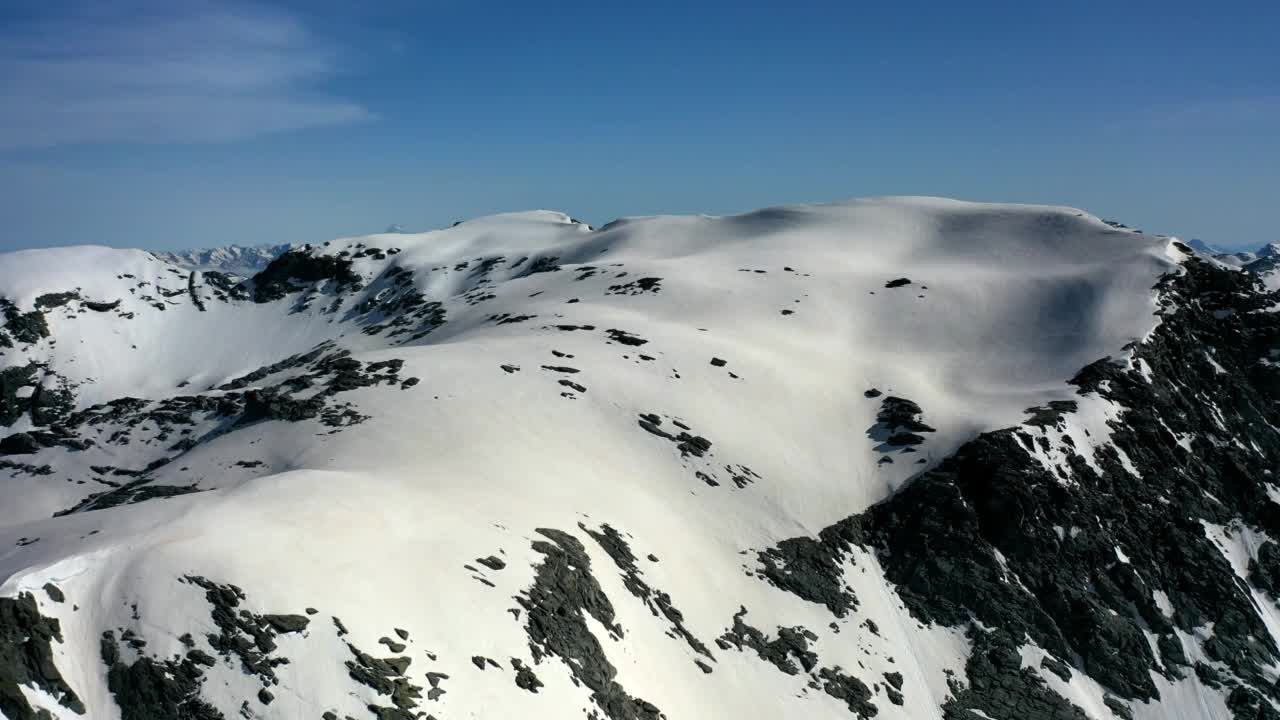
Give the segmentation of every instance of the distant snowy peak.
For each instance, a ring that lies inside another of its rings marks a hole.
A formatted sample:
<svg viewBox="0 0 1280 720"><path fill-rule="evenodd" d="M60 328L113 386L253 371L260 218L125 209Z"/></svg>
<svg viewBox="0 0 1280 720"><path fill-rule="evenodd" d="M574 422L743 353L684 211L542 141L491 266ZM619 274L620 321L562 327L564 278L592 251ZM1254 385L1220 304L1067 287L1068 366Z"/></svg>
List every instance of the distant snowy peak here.
<svg viewBox="0 0 1280 720"><path fill-rule="evenodd" d="M1197 252L1211 256L1216 256L1224 253L1224 251L1200 239L1190 239L1186 244Z"/></svg>
<svg viewBox="0 0 1280 720"><path fill-rule="evenodd" d="M1248 260L1243 264L1244 269L1260 272L1273 270L1280 266L1280 244L1273 243L1264 246L1254 253L1239 253L1237 257L1248 256Z"/></svg>
<svg viewBox="0 0 1280 720"><path fill-rule="evenodd" d="M1273 291L1280 290L1280 243L1269 243L1252 252L1225 252L1197 238L1186 243L1202 257L1215 261L1221 265L1253 274L1259 277L1265 287Z"/></svg>
<svg viewBox="0 0 1280 720"><path fill-rule="evenodd" d="M246 277L250 277L263 269L273 260L288 251L293 245L287 244L246 247L234 245L215 248L153 253L158 259L188 269L202 271L217 271Z"/></svg>
<svg viewBox="0 0 1280 720"><path fill-rule="evenodd" d="M1270 244L1263 249L1266 253L1260 252L1256 259L1244 265L1242 269L1253 273L1259 276L1267 287L1273 290L1280 290L1280 252L1278 252L1275 244Z"/></svg>
<svg viewBox="0 0 1280 720"><path fill-rule="evenodd" d="M1268 268L1274 267L1275 260L1280 259L1280 243L1268 243L1255 251L1227 252L1199 240L1192 240L1187 244L1202 255L1209 257L1229 266L1252 269L1256 270L1256 268L1247 268L1251 264L1264 260L1269 261Z"/></svg>

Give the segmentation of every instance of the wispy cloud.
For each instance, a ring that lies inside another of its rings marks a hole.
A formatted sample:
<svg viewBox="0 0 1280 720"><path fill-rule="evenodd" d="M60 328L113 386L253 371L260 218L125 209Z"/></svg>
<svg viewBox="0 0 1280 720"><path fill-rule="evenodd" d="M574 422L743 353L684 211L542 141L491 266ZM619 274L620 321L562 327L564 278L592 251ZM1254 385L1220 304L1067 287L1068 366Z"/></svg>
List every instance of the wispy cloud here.
<svg viewBox="0 0 1280 720"><path fill-rule="evenodd" d="M1274 129L1274 124L1280 117L1280 96L1269 95L1255 97L1235 98L1189 105L1172 112L1169 118L1170 122L1203 127L1234 127L1267 125Z"/></svg>
<svg viewBox="0 0 1280 720"><path fill-rule="evenodd" d="M1198 100L1146 110L1142 116L1148 126L1160 130L1194 132L1237 132L1261 129L1273 130L1280 121L1280 95L1263 95L1262 96L1236 97Z"/></svg>
<svg viewBox="0 0 1280 720"><path fill-rule="evenodd" d="M94 143L199 143L231 141L277 131L354 122L371 117L361 105L322 94L315 89L338 71L337 51L313 35L295 14L243 3L178 2L169 3L131 2L76 6L52 2L62 10L0 31L0 150Z"/></svg>

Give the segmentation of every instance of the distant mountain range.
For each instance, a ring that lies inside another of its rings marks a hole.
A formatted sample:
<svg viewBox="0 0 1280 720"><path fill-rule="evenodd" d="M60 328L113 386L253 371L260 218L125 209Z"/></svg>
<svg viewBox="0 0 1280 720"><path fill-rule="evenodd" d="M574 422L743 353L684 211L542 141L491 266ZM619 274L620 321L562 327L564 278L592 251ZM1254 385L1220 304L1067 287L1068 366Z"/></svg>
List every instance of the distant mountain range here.
<svg viewBox="0 0 1280 720"><path fill-rule="evenodd" d="M1224 251L1200 240L1191 240L1187 244L1203 256L1209 257L1225 265L1255 273L1262 278L1265 284L1273 289L1280 289L1280 243L1269 243L1252 252L1230 252Z"/></svg>
<svg viewBox="0 0 1280 720"><path fill-rule="evenodd" d="M1257 250L1252 252L1246 251L1227 251L1198 239L1194 239L1187 242L1188 246L1202 254L1236 266L1242 266L1259 259L1280 256L1280 243L1270 243L1262 246Z"/></svg>
<svg viewBox="0 0 1280 720"><path fill-rule="evenodd" d="M251 277L264 269L269 263L296 246L288 243L251 246L229 245L220 247L174 251L164 251L151 253L158 259L185 269L200 271L217 271L245 278ZM391 224L384 230L382 234L403 234L407 231L399 224Z"/></svg>
<svg viewBox="0 0 1280 720"><path fill-rule="evenodd" d="M247 247L232 245L214 248L152 253L159 259L185 269L201 271L217 271L242 277L250 277L261 271L272 261L293 247L290 243Z"/></svg>

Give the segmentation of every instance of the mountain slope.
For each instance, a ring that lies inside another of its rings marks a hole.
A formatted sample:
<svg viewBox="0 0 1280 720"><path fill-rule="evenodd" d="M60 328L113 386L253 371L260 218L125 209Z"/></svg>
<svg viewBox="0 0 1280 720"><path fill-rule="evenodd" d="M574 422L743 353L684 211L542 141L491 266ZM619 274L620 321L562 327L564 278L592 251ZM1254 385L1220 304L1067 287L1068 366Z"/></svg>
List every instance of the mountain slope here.
<svg viewBox="0 0 1280 720"><path fill-rule="evenodd" d="M58 717L417 717L943 717L1254 717L1271 710L1276 679L1271 488L1265 472L1276 456L1274 301L1249 276L1202 263L1176 241L1115 228L1078 210L895 197L822 206L784 206L733 217L634 217L594 230L553 212L482 217L439 232L345 239L284 253L249 282L178 267L146 253L86 247L7 254L0 265L5 324L0 331L0 479L12 501L0 509L0 642L22 652L0 652L0 712L23 719L43 708ZM1174 548L1191 555L1190 570L1177 570Z"/></svg>

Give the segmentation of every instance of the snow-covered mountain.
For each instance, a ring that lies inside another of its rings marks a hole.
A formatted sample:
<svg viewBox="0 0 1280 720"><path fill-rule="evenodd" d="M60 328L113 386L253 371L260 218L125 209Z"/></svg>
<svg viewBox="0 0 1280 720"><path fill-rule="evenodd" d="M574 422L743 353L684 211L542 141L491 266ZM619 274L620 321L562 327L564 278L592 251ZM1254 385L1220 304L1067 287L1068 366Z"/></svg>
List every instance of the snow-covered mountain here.
<svg viewBox="0 0 1280 720"><path fill-rule="evenodd" d="M1269 243L1252 252L1226 252L1203 243L1198 244L1194 241L1188 245L1194 250L1228 265L1236 267L1243 267L1259 260L1280 258L1280 243Z"/></svg>
<svg viewBox="0 0 1280 720"><path fill-rule="evenodd" d="M1252 273L1262 279L1265 285L1272 290L1280 290L1280 243L1269 243L1252 252L1240 252L1230 253L1219 250L1202 242L1193 241L1187 244L1194 250L1202 255L1228 267L1240 269Z"/></svg>
<svg viewBox="0 0 1280 720"><path fill-rule="evenodd" d="M1264 246L1256 252L1250 260L1242 265L1243 269L1256 273L1266 275L1274 273L1280 266L1280 243L1272 243Z"/></svg>
<svg viewBox="0 0 1280 720"><path fill-rule="evenodd" d="M286 251L248 281L186 268L149 253L90 246L0 255L0 714L10 718L609 718L1274 718L1280 705L1280 514L1280 315L1258 276L1203 260L1179 241L1115 227L1077 209L891 198L769 208L733 217L629 217L596 230L555 212L489 216L435 232L349 238Z"/></svg>
<svg viewBox="0 0 1280 720"><path fill-rule="evenodd" d="M1185 243L1193 250L1200 253L1212 256L1226 253L1224 251L1200 239L1191 239Z"/></svg>
<svg viewBox="0 0 1280 720"><path fill-rule="evenodd" d="M263 269L272 261L292 248L291 244L278 244L247 247L232 245L215 248L154 253L158 259L183 269L203 271L216 271L244 278L250 277Z"/></svg>

